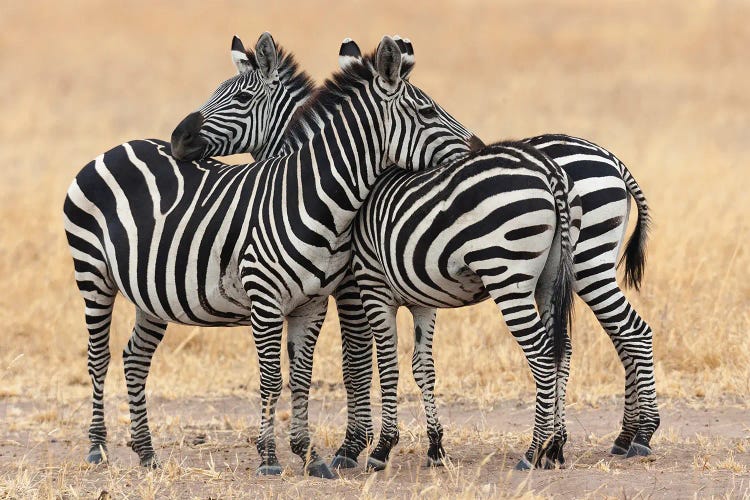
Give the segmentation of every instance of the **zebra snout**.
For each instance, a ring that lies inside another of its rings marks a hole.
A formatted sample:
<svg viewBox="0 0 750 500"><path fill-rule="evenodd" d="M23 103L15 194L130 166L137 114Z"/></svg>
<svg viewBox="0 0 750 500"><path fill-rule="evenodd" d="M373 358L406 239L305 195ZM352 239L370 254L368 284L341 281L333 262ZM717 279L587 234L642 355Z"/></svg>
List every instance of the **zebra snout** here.
<svg viewBox="0 0 750 500"><path fill-rule="evenodd" d="M477 137L476 135L472 135L472 136L469 140L469 147L471 152L474 152L485 147L485 145L482 140Z"/></svg>
<svg viewBox="0 0 750 500"><path fill-rule="evenodd" d="M174 130L171 137L171 143L172 153L175 158L179 160L190 161L200 159L207 143L207 141L200 136L200 131L204 121L203 115L199 112L193 112L183 119Z"/></svg>

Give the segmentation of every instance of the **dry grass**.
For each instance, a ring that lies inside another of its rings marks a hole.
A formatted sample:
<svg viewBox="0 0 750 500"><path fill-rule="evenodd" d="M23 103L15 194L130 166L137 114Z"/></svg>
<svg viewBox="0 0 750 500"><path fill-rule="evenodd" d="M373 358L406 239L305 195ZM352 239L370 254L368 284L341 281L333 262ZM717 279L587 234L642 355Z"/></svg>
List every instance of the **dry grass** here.
<svg viewBox="0 0 750 500"><path fill-rule="evenodd" d="M744 404L750 390L750 254L744 244L750 236L747 153L750 129L747 57L749 8L744 2L623 2L595 8L586 2L466 2L437 1L428 7L396 1L387 6L356 4L225 3L5 3L0 18L0 158L4 181L0 187L0 362L0 408L8 432L28 424L74 428L73 441L80 447L88 413L83 308L72 278L72 268L62 229L61 208L67 186L79 168L101 151L131 138L168 137L174 125L231 72L228 51L231 34L238 33L250 44L261 31L269 30L319 81L335 69L338 44L344 36L354 36L364 48L375 45L383 33L400 33L413 39L419 63L413 79L485 140L561 131L589 138L613 150L630 168L647 194L655 219L644 291L628 295L654 329L658 391L662 400L714 407L729 402ZM435 344L439 397L445 402L463 400L487 409L504 400L528 400L533 387L521 356L491 303L473 308L440 312ZM209 395L254 395L259 379L251 335L240 329L205 330L172 326L156 357L148 393L167 399ZM623 372L610 344L589 312L578 306L569 402L580 406L605 405L622 398ZM20 466L7 496L52 496L56 490L72 497L93 473L75 461L55 463L53 471ZM330 314L316 350L313 397L341 398L340 345L335 314ZM108 393L121 403L125 396L120 353L131 328L133 309L121 301L115 314ZM168 468L154 474L109 469L113 491L130 491L127 477L148 477L137 496L162 496L159 479L171 474L207 474ZM729 457L692 465L748 474ZM14 415L5 410L15 401L33 401L37 413ZM408 374L412 339L401 336L402 372ZM400 393L410 400L419 392L409 376L404 376ZM436 489L403 491L407 495L438 496L440 485ZM499 492L472 490L467 483L466 496ZM408 314L400 315L400 327L411 326ZM126 417L126 409L110 405L110 411ZM304 497L305 481L293 484ZM448 471L439 481L454 480ZM279 492L271 482L266 493Z"/></svg>

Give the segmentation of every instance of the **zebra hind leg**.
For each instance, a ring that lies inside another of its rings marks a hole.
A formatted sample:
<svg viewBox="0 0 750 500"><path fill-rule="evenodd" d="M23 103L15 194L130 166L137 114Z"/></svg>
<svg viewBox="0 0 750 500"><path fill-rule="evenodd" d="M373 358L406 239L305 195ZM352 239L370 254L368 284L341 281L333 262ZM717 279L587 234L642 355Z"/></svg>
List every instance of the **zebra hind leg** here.
<svg viewBox="0 0 750 500"><path fill-rule="evenodd" d="M615 440L612 450L614 455L637 456L645 456L651 454L650 439L659 426L660 420L656 398L651 327L639 315L626 298L617 283L613 272L606 283L611 286L600 286L589 294L581 293L582 297L596 315L598 320L610 337L624 366L626 374L625 395L625 406L621 432Z"/></svg>
<svg viewBox="0 0 750 500"><path fill-rule="evenodd" d="M104 418L104 384L111 357L109 344L111 320L114 303L114 296L97 294L96 300L90 297L85 299L85 313L88 332L88 347L87 351L88 363L88 372L93 386L92 405L92 418L89 429L90 448L86 459L87 463L98 464L107 461L107 452L106 441L107 433Z"/></svg>
<svg viewBox="0 0 750 500"><path fill-rule="evenodd" d="M531 445L516 466L516 470L526 470L534 468L554 468L547 457L548 450L552 445L554 434L555 408L557 389L557 374L552 336L548 334L544 324L536 308L532 278L536 269L531 268L524 274L521 267L512 271L498 272L495 268L480 267L478 263L470 264L470 268L481 278L485 288L500 310L506 325L520 346L531 370L536 389L535 416L534 428Z"/></svg>
<svg viewBox="0 0 750 500"><path fill-rule="evenodd" d="M448 458L442 444L443 429L438 417L434 394L435 378L435 371L432 344L435 325L436 313L435 309L422 307L410 307L414 319L415 335L414 350L412 360L412 371L416 382L422 394L427 426L427 433L429 441L429 446L427 460L427 466L444 466Z"/></svg>
<svg viewBox="0 0 750 500"><path fill-rule="evenodd" d="M128 343L123 353L123 359L126 382L129 396L131 448L138 454L141 466L149 468L157 468L159 463L154 450L148 422L145 386L154 353L163 338L167 327L167 323L148 315L140 309L136 309L136 322Z"/></svg>
<svg viewBox="0 0 750 500"><path fill-rule="evenodd" d="M565 411L567 383L569 376L570 360L572 352L572 347L569 334L565 336L565 344L564 355L558 367L555 385L555 393L554 436L546 454L550 466L561 467L565 464L564 449L568 436L566 426ZM552 341L555 314L554 307L554 292L555 280L560 270L560 235L559 226L555 233L551 249L535 290L535 298L541 319L545 327L548 336Z"/></svg>

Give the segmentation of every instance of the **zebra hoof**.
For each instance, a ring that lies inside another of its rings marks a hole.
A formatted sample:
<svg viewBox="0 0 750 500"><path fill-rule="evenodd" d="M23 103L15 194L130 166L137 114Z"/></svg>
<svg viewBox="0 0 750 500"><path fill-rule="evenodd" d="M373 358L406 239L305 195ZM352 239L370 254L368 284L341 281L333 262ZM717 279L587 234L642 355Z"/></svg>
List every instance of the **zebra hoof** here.
<svg viewBox="0 0 750 500"><path fill-rule="evenodd" d="M140 458L140 466L150 469L157 469L161 467L160 461L157 458L155 454L151 454Z"/></svg>
<svg viewBox="0 0 750 500"><path fill-rule="evenodd" d="M358 466L358 462L353 459L343 455L336 455L332 460L330 466L333 469L347 469L354 468Z"/></svg>
<svg viewBox="0 0 750 500"><path fill-rule="evenodd" d="M428 453L426 465L428 467L443 467L449 462L449 457L445 454L444 450L438 454Z"/></svg>
<svg viewBox="0 0 750 500"><path fill-rule="evenodd" d="M640 456L644 457L652 454L651 448L645 445L634 442L630 446L629 450L627 452L626 458L631 458L636 456Z"/></svg>
<svg viewBox="0 0 750 500"><path fill-rule="evenodd" d="M107 462L107 447L103 444L96 444L91 446L90 450L86 458L86 462L93 464L99 464Z"/></svg>
<svg viewBox="0 0 750 500"><path fill-rule="evenodd" d="M305 471L309 476L327 479L335 479L336 477L331 471L327 465L322 458L317 458L309 463L306 467Z"/></svg>
<svg viewBox="0 0 750 500"><path fill-rule="evenodd" d="M256 471L256 475L261 476L277 476L282 474L283 470L279 463L273 464L261 464Z"/></svg>
<svg viewBox="0 0 750 500"><path fill-rule="evenodd" d="M619 456L626 456L628 453L628 449L627 449L616 444L615 443L610 451L611 456L612 455Z"/></svg>
<svg viewBox="0 0 750 500"><path fill-rule="evenodd" d="M388 462L377 459L373 457L368 457L366 466L366 470L371 471L380 471L385 469Z"/></svg>
<svg viewBox="0 0 750 500"><path fill-rule="evenodd" d="M530 461L528 460L526 456L524 456L520 460L515 467L515 470L521 471L525 471L530 470L534 468Z"/></svg>

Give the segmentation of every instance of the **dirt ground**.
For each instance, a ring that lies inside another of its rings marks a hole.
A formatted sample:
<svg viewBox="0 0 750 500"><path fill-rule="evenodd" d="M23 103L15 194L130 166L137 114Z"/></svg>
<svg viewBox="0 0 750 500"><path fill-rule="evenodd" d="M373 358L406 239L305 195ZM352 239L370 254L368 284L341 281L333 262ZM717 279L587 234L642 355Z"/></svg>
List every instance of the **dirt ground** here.
<svg viewBox="0 0 750 500"><path fill-rule="evenodd" d="M446 445L452 464L435 470L424 466L427 447L422 412L416 400L400 405L401 438L387 470L372 474L360 468L341 471L339 480L302 478L301 461L290 453L287 441L288 401L282 401L278 432L280 461L287 467L281 478L258 478L253 474L259 460L253 441L257 432L258 401L236 397L182 400L151 399L151 420L157 451L165 466L151 473L139 468L136 455L127 447L126 406L109 400L119 416L110 418L110 466L89 467L82 462L89 446L84 436L87 401L62 405L51 415L47 405L20 397L2 402L0 413L6 421L16 422L0 443L0 475L17 480L4 494L11 498L42 494L46 488L65 497L95 497L105 490L116 498L158 497L183 498L285 497L306 498L370 497L381 498L462 496L467 497L543 497L674 498L713 497L741 498L750 495L750 413L745 406L729 403L720 408L708 409L667 401L662 406L662 427L653 440L653 457L625 459L609 456L608 449L617 432L621 408L610 402L597 407L572 405L569 412L570 441L564 470L519 472L512 469L529 441L533 410L526 402L505 400L485 409L459 403L442 405L442 415L446 428ZM346 407L341 400L314 400L311 409L315 443L322 456L331 458L343 434Z"/></svg>

